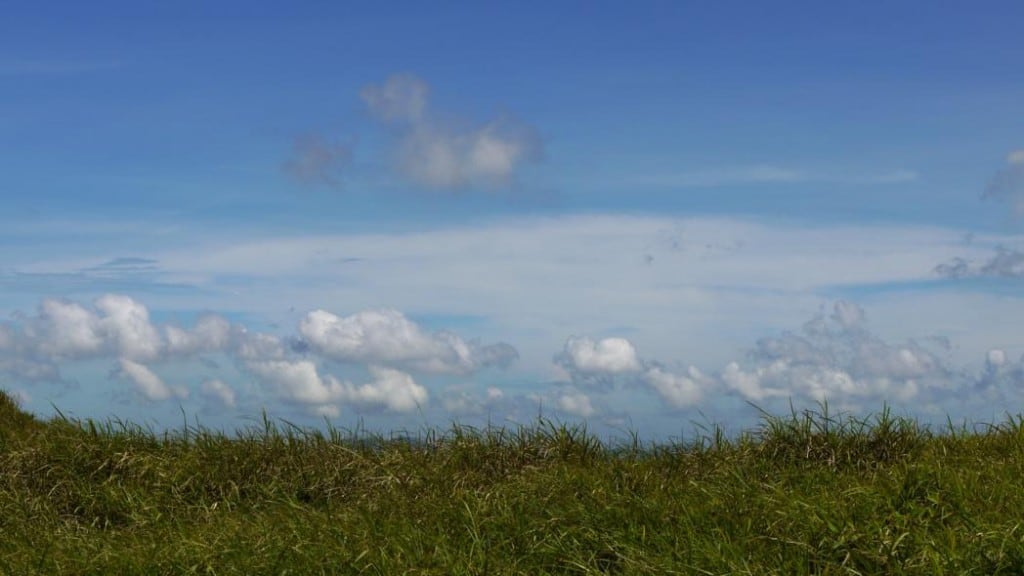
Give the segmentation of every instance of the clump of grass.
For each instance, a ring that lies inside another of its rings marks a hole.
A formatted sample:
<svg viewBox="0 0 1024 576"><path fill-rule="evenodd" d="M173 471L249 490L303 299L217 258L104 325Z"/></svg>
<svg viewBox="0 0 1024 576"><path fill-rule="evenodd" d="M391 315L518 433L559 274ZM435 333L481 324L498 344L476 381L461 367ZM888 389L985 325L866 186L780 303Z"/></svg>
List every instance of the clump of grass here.
<svg viewBox="0 0 1024 576"><path fill-rule="evenodd" d="M911 419L894 417L888 407L884 407L877 415L865 417L844 413L837 415L830 414L827 404L822 404L820 411L806 410L799 412L792 410L790 417L778 417L763 413L763 423L757 448L764 457L784 465L806 465L823 466L833 469L845 469L864 470L905 460L913 456L927 446L932 432Z"/></svg>
<svg viewBox="0 0 1024 576"><path fill-rule="evenodd" d="M17 409L10 397L0 392L0 574L1019 574L1024 572L1024 490L1024 420L1017 416L992 426L931 431L886 409L869 418L829 414L827 407L778 417L765 414L761 428L731 438L717 428L691 441L644 445L636 439L614 445L601 443L583 427L542 420L528 427L476 429L462 426L385 437L360 430L308 430L270 417L232 435L192 426L163 435L122 421L37 420Z"/></svg>

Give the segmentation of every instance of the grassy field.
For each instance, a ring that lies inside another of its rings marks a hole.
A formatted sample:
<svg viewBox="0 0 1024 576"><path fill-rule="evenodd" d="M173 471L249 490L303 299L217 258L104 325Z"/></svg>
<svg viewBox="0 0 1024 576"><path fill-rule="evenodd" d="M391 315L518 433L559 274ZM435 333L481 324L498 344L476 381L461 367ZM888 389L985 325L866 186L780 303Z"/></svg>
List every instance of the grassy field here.
<svg viewBox="0 0 1024 576"><path fill-rule="evenodd" d="M425 431L415 438L381 438L359 433L306 431L272 420L233 436L192 428L159 435L127 423L56 420L41 422L19 410L9 396L0 392L0 574L930 574L1023 574L1024 562L1024 421L1014 417L999 425L932 431L884 412L872 418L834 417L820 411L765 418L760 428L734 439L713 431L689 443L606 445L580 429L544 421L519 429Z"/></svg>

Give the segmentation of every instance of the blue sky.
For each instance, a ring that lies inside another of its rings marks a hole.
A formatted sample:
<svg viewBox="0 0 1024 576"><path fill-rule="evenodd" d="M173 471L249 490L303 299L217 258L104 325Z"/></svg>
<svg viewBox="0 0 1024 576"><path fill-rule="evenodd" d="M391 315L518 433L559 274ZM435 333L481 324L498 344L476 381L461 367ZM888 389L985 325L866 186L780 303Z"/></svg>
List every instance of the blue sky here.
<svg viewBox="0 0 1024 576"><path fill-rule="evenodd" d="M1024 402L1024 234L1024 49L1020 2L896 2L874 8L851 2L791 2L755 7L739 2L549 3L338 4L103 2L0 7L0 383L33 411L176 426L183 412L214 428L242 427L262 410L303 424L415 429L451 423L528 423L540 412L564 420L583 420L602 433L634 429L646 437L677 436L708 420L739 428L756 421L755 404L771 411L826 401L842 410L873 411L885 404L926 419L998 419Z"/></svg>

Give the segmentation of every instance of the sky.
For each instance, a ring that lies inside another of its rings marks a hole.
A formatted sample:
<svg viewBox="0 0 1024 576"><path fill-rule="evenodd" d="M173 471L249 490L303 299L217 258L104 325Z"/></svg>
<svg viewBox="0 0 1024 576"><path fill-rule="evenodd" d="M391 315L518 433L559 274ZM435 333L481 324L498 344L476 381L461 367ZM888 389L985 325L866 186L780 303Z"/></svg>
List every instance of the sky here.
<svg viewBox="0 0 1024 576"><path fill-rule="evenodd" d="M1024 411L1024 53L1021 2L779 2L722 2L376 2L102 2L0 3L0 385L36 415L133 421L159 430L197 424L226 431L252 426L264 413L302 426L413 432L451 426L528 426L540 417L584 425L598 435L682 439L715 424L734 431L756 426L761 414L822 407L866 416L885 408L929 422L993 422Z"/></svg>

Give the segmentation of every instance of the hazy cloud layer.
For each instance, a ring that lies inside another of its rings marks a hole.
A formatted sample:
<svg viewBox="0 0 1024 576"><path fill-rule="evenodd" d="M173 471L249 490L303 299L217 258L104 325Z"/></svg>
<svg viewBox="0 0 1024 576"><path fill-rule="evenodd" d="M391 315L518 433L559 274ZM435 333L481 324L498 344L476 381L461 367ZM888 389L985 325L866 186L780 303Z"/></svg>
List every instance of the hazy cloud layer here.
<svg viewBox="0 0 1024 576"><path fill-rule="evenodd" d="M372 115L391 129L395 135L397 165L401 172L415 183L432 188L457 189L474 186L492 187L508 185L523 164L537 160L542 154L542 145L534 129L503 116L478 126L463 120L446 121L431 113L429 106L430 87L425 81L409 73L390 76L383 84L365 86L359 94Z"/></svg>

